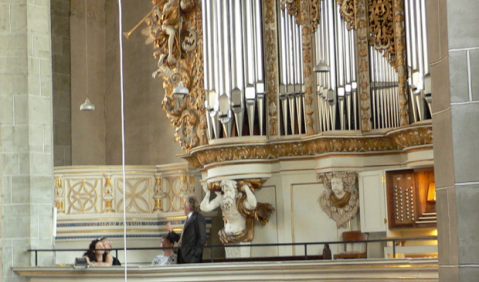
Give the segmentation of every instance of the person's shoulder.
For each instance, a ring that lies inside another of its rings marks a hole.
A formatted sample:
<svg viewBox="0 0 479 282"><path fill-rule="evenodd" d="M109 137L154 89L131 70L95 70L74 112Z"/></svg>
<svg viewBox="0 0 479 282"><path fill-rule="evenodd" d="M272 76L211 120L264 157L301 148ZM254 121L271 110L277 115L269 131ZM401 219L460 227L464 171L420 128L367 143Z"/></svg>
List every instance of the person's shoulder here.
<svg viewBox="0 0 479 282"><path fill-rule="evenodd" d="M177 264L177 254L173 253L168 259L168 264Z"/></svg>
<svg viewBox="0 0 479 282"><path fill-rule="evenodd" d="M153 258L152 265L161 265L162 260L164 257L164 256L160 254L161 255L157 255L154 259Z"/></svg>

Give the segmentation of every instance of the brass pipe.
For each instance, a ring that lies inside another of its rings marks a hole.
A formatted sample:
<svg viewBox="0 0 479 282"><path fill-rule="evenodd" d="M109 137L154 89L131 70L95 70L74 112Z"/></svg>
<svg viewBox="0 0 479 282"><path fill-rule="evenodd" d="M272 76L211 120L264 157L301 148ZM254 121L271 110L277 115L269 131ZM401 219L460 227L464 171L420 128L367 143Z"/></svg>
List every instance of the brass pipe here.
<svg viewBox="0 0 479 282"><path fill-rule="evenodd" d="M128 32L123 32L123 34L128 40L131 33L132 33L149 17L155 9L154 8L142 19Z"/></svg>

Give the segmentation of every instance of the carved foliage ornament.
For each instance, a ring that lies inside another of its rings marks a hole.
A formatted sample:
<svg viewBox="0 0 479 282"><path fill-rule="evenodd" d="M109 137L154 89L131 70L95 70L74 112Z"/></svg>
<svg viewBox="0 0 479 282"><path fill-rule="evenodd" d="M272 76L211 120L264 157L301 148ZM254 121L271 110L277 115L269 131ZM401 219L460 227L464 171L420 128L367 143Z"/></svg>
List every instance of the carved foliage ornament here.
<svg viewBox="0 0 479 282"><path fill-rule="evenodd" d="M384 50L384 57L388 59L389 62L396 62L395 61L396 52L395 47L394 23L393 18L393 0L369 0L369 28L372 35L373 44L377 50ZM395 64L393 63L393 67Z"/></svg>
<svg viewBox="0 0 479 282"><path fill-rule="evenodd" d="M171 125L175 128L175 139L184 151L199 145L207 144L204 102L205 97L203 83L201 7L193 0L152 0L153 8L145 22L148 27L141 32L147 36L146 43L153 43L154 50L153 55L158 61L158 69L153 73L153 77L160 76L164 79L163 86L165 90L165 95L162 106L170 120ZM173 90L181 80L190 93L183 97L174 97Z"/></svg>
<svg viewBox="0 0 479 282"><path fill-rule="evenodd" d="M312 32L314 33L320 21L320 0L281 0L281 9L286 9L291 16L295 17L297 25L306 25L311 26Z"/></svg>
<svg viewBox="0 0 479 282"><path fill-rule="evenodd" d="M340 6L340 9L342 17L343 17L347 24L347 29L351 29L355 28L355 9L354 4L355 6L355 1L353 0L337 0L337 2Z"/></svg>
<svg viewBox="0 0 479 282"><path fill-rule="evenodd" d="M278 51L276 32L277 32L276 23L276 2L273 0L266 0L264 3L263 16L264 14L264 46L265 50L264 54L265 58L266 80L266 89L267 93L268 113L269 135L274 136L278 135L278 122L277 115L278 111L277 98L278 86L277 82L278 64L276 55Z"/></svg>
<svg viewBox="0 0 479 282"><path fill-rule="evenodd" d="M338 229L341 227L346 227L346 223L350 220L357 214L359 207L359 199L358 190L353 188L356 182L357 176L357 172L330 172L328 173L322 173L318 174L318 181L324 184L327 189L323 193L318 200L322 208L329 217L335 221Z"/></svg>

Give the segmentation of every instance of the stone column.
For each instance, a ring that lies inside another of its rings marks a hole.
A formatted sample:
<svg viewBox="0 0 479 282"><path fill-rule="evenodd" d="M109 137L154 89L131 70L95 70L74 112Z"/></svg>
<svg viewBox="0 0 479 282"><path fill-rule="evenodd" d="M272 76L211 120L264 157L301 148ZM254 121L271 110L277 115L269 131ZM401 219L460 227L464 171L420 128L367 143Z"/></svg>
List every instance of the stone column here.
<svg viewBox="0 0 479 282"><path fill-rule="evenodd" d="M53 182L52 85L51 39L50 14L50 1L11 0L0 2L0 137L1 219L0 223L1 233L1 281L24 281L24 279L16 276L11 270L11 266L32 266L33 255L26 251L31 248L52 248L53 244L52 232ZM45 256L41 255L39 263L43 265L53 265L53 255Z"/></svg>
<svg viewBox="0 0 479 282"><path fill-rule="evenodd" d="M479 32L477 8L477 2L468 0L427 0L427 5L429 60L431 67L433 102L433 122L435 177L436 179L439 247L439 281L476 281L479 274L479 242L476 237L479 232L479 153L477 146L479 134Z"/></svg>

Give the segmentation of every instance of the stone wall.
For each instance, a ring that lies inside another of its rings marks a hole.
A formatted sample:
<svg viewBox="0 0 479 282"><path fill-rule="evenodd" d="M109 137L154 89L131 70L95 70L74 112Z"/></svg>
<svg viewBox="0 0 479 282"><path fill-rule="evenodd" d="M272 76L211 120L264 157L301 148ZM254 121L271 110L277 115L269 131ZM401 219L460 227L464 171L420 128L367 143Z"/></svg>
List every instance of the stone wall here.
<svg viewBox="0 0 479 282"><path fill-rule="evenodd" d="M88 9L86 23L84 17L85 1L72 1L71 31L72 77L72 165L119 165L122 161L121 98L118 1L87 1ZM152 79L151 73L157 69L157 62L152 56L153 50L152 45L144 45L145 38L140 32L144 25L140 25L128 40L123 36L125 147L126 165L156 165L185 162L175 156L181 152L178 144L173 140L174 130L161 107L161 102L164 96L161 78ZM138 23L152 8L151 1L128 0L123 2L123 30L128 31ZM97 110L89 112L81 112L77 109L85 100L88 95ZM87 28L89 33L84 36ZM88 73L84 70L88 66Z"/></svg>
<svg viewBox="0 0 479 282"><path fill-rule="evenodd" d="M479 274L479 244L476 238L479 228L479 218L471 215L479 213L479 175L477 169L479 165L479 152L476 145L479 134L479 89L477 69L479 65L479 29L477 24L479 17L476 11L477 2L468 0L427 0L429 43L429 59L431 67L433 102L433 124L435 167L437 198L439 253L439 281L476 281Z"/></svg>
<svg viewBox="0 0 479 282"><path fill-rule="evenodd" d="M11 266L31 265L32 255L26 250L33 248L52 248L53 168L52 78L50 7L50 1L30 1L15 0L1 2L0 7L0 140L1 215L1 281L25 281L25 278L14 275ZM38 263L50 265L54 262L50 255Z"/></svg>

